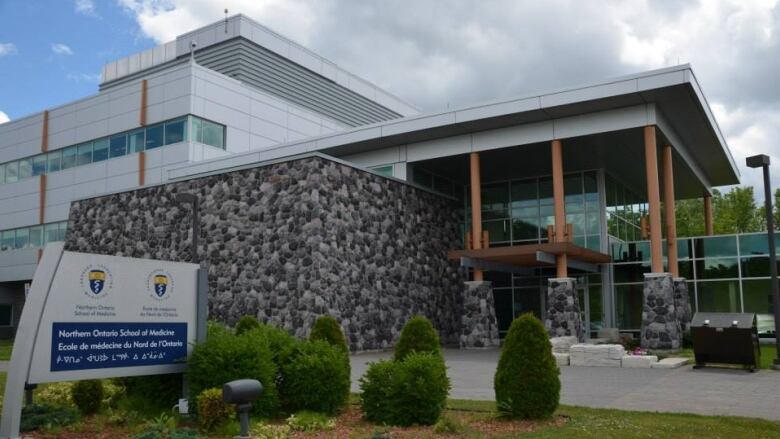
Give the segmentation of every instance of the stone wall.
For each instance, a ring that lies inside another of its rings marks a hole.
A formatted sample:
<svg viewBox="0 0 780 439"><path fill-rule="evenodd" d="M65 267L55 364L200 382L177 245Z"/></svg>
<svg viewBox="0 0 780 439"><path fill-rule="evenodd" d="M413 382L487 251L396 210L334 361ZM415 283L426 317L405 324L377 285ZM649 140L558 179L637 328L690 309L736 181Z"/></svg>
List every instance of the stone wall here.
<svg viewBox="0 0 780 439"><path fill-rule="evenodd" d="M548 303L545 321L545 327L550 337L574 336L580 341L584 341L584 335L580 312L580 306L574 278L550 278L548 281L548 288L547 293Z"/></svg>
<svg viewBox="0 0 780 439"><path fill-rule="evenodd" d="M456 203L450 199L319 156L310 157L74 202L71 207L66 250L176 261L191 261L191 221L188 205L178 206L173 200L178 192L193 192L201 199L201 227L199 257L209 267L209 317L233 324L245 313L282 327L303 338L318 315L330 314L340 321L353 351L392 347L404 323L413 313L428 316L440 332L442 343L459 344L465 272L446 258L446 251L461 247Z"/></svg>
<svg viewBox="0 0 780 439"><path fill-rule="evenodd" d="M643 287L644 302L642 314L642 322L640 343L642 348L657 350L679 350L682 346L682 332L676 309L674 296L675 292L672 275L668 273L646 273Z"/></svg>

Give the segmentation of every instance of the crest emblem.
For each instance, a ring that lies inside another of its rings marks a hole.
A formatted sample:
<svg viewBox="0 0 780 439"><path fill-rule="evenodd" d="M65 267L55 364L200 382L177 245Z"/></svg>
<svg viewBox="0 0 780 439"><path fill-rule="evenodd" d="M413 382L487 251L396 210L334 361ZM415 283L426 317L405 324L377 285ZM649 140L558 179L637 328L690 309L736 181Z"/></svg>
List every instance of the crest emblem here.
<svg viewBox="0 0 780 439"><path fill-rule="evenodd" d="M162 274L158 274L154 276L154 290L155 294L159 297L163 297L167 291L168 283L168 277Z"/></svg>
<svg viewBox="0 0 780 439"><path fill-rule="evenodd" d="M89 285L90 291L96 295L98 295L102 292L105 285L106 277L105 271L96 269L89 271L88 275Z"/></svg>

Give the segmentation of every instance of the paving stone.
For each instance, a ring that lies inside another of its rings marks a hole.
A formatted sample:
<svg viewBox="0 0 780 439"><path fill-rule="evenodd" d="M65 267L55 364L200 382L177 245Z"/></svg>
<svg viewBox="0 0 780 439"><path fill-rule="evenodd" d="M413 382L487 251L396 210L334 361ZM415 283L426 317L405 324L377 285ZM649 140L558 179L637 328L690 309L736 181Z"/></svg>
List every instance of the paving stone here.
<svg viewBox="0 0 780 439"><path fill-rule="evenodd" d="M651 368L652 364L657 363L659 358L656 356L630 355L624 355L621 360L621 367L626 368Z"/></svg>
<svg viewBox="0 0 780 439"><path fill-rule="evenodd" d="M561 353L553 352L553 355L555 359L558 366L569 366L570 362L570 355L565 353Z"/></svg>
<svg viewBox="0 0 780 439"><path fill-rule="evenodd" d="M683 366L688 364L690 360L686 358L669 357L659 361L656 363L652 364L651 368L666 369L675 369Z"/></svg>

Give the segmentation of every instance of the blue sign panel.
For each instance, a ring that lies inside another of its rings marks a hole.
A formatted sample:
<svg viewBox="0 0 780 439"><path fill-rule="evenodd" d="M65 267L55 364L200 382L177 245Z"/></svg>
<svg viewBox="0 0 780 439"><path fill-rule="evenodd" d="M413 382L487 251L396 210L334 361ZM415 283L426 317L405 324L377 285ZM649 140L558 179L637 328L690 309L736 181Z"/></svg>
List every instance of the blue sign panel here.
<svg viewBox="0 0 780 439"><path fill-rule="evenodd" d="M50 371L62 371L171 364L185 362L187 354L187 323L93 323L89 322L73 323L54 322L52 328L51 360Z"/></svg>

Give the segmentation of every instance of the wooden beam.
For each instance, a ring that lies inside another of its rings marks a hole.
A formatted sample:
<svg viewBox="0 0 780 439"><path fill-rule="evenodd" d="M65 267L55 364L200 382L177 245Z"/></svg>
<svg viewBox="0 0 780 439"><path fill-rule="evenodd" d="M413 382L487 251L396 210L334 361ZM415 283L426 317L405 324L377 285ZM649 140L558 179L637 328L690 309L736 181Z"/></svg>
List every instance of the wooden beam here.
<svg viewBox="0 0 780 439"><path fill-rule="evenodd" d="M534 274L534 268L522 267L514 265L488 261L476 258L462 257L460 259L460 267L473 268L474 270L495 271L505 272L518 274L526 276Z"/></svg>
<svg viewBox="0 0 780 439"><path fill-rule="evenodd" d="M39 176L39 224L45 224L45 211L46 201L47 179L47 175L43 174Z"/></svg>
<svg viewBox="0 0 780 439"><path fill-rule="evenodd" d="M712 196L706 193L703 200L704 204L704 212L705 234L708 236L712 236L714 233L713 221L712 200Z"/></svg>
<svg viewBox="0 0 780 439"><path fill-rule="evenodd" d="M482 249L482 244L481 240L482 236L481 199L481 189L480 160L479 153L473 152L470 155L470 172L471 218L472 228L471 232L472 242L472 249ZM484 279L482 270L474 269L474 281L481 281Z"/></svg>
<svg viewBox="0 0 780 439"><path fill-rule="evenodd" d="M560 140L553 140L551 144L553 184L554 209L555 227L555 242L565 242L566 238L566 223L564 197L564 186L562 156L562 144ZM556 269L557 277L568 277L568 271L567 256L565 253L557 256Z"/></svg>
<svg viewBox="0 0 780 439"><path fill-rule="evenodd" d="M648 204L650 220L651 271L654 273L663 273L662 238L659 183L657 149L656 140L656 129L654 125L644 127L644 132L646 175L648 194Z"/></svg>
<svg viewBox="0 0 780 439"><path fill-rule="evenodd" d="M146 79L141 80L141 98L140 109L139 122L140 126L145 126L147 122L147 94L148 84Z"/></svg>
<svg viewBox="0 0 780 439"><path fill-rule="evenodd" d="M676 217L675 208L674 182L673 171L673 158L672 147L666 144L663 148L662 163L663 167L664 189L664 210L665 214L667 246L668 262L668 269L674 277L679 277L679 270L677 252Z"/></svg>
<svg viewBox="0 0 780 439"><path fill-rule="evenodd" d="M44 109L43 114L42 130L41 143L41 152L46 153L48 150L49 124L49 111Z"/></svg>
<svg viewBox="0 0 780 439"><path fill-rule="evenodd" d="M138 155L138 182L139 186L145 186L145 151L141 151Z"/></svg>

